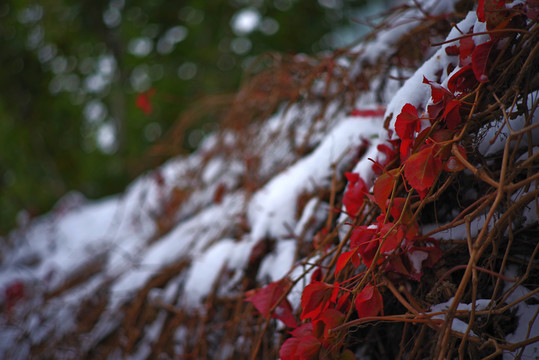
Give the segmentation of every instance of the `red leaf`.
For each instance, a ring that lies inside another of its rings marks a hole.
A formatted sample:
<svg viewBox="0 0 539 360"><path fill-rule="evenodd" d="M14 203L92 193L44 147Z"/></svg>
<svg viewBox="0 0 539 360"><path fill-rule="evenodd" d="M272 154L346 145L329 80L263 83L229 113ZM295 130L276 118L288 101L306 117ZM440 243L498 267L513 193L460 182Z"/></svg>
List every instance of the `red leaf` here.
<svg viewBox="0 0 539 360"><path fill-rule="evenodd" d="M387 203L390 196L392 192L394 185L397 180L397 176L400 170L397 169L390 170L392 171L382 173L377 179L374 184L373 191L373 195L376 203L382 210L385 213L387 207Z"/></svg>
<svg viewBox="0 0 539 360"><path fill-rule="evenodd" d="M318 356L321 345L320 341L315 337L313 335L302 338L298 346L297 345L296 356L299 356L294 359L307 360L318 360L320 356Z"/></svg>
<svg viewBox="0 0 539 360"><path fill-rule="evenodd" d="M294 328L298 326L296 319L293 313L293 309L289 301L285 298L275 309L272 317L282 321L285 325L289 327Z"/></svg>
<svg viewBox="0 0 539 360"><path fill-rule="evenodd" d="M385 143L377 145L377 149L380 153L384 155L385 156L384 160L380 159L380 156L377 156L377 159L382 167L384 167L392 161L397 154L397 153L391 143ZM378 174L383 170L375 164L373 166L373 170Z"/></svg>
<svg viewBox="0 0 539 360"><path fill-rule="evenodd" d="M360 261L358 253L356 247L356 249L346 252L342 253L339 257L337 261L335 272L335 276L337 276L340 271L352 260L353 265L357 267L358 266L359 266Z"/></svg>
<svg viewBox="0 0 539 360"><path fill-rule="evenodd" d="M392 257L387 264L384 271L389 271L403 275L407 278L417 281L420 281L423 272L417 273L414 271L406 254L401 254L398 256Z"/></svg>
<svg viewBox="0 0 539 360"><path fill-rule="evenodd" d="M466 92L472 89L476 85L477 81L473 73L472 66L468 65L462 68L453 75L448 81L448 89L454 94L457 92Z"/></svg>
<svg viewBox="0 0 539 360"><path fill-rule="evenodd" d="M488 82L487 69L487 62L492 48L494 44L493 40L484 43L477 46L474 50L472 54L472 66L474 74L477 80L482 83Z"/></svg>
<svg viewBox="0 0 539 360"><path fill-rule="evenodd" d="M427 239L425 246L414 246L411 241L403 253L396 257L392 257L386 266L386 270L395 272L405 276L410 279L417 281L420 281L423 274L423 267L432 267L441 257L442 253L437 242L433 239Z"/></svg>
<svg viewBox="0 0 539 360"><path fill-rule="evenodd" d="M396 222L402 215L402 224L405 225L405 238L412 238L416 236L419 231L419 227L416 221L413 220L413 214L410 208L404 210L404 206L406 202L406 199L401 197L395 197L391 208L389 211Z"/></svg>
<svg viewBox="0 0 539 360"><path fill-rule="evenodd" d="M447 46L445 49L446 54L449 56L455 56L460 54L460 50L458 46L457 45L453 45L451 46Z"/></svg>
<svg viewBox="0 0 539 360"><path fill-rule="evenodd" d="M421 252L426 253L426 258L422 261L422 265L426 267L430 268L436 264L440 259L442 255L442 252L439 247L412 247L409 252L410 256L415 252Z"/></svg>
<svg viewBox="0 0 539 360"><path fill-rule="evenodd" d="M364 289L358 294L354 302L359 318L365 317L369 317L378 315L381 311L383 307L383 302L382 297L377 288L371 285L366 285Z"/></svg>
<svg viewBox="0 0 539 360"><path fill-rule="evenodd" d="M279 352L279 353L281 360L295 360L299 358L296 355L298 346L301 342L300 338L292 337L288 339L281 345Z"/></svg>
<svg viewBox="0 0 539 360"><path fill-rule="evenodd" d="M385 112L385 108L383 107L378 107L375 109L355 109L351 112L350 116L371 117L378 117L383 116Z"/></svg>
<svg viewBox="0 0 539 360"><path fill-rule="evenodd" d="M427 238L425 246L417 247L414 246L414 249L424 251L428 253L427 259L423 261L423 265L429 268L431 268L440 260L442 256L442 252L440 248L439 244L436 239L431 238Z"/></svg>
<svg viewBox="0 0 539 360"><path fill-rule="evenodd" d="M473 38L474 37L469 36L468 37L464 37L460 39L460 46L459 65L462 67L469 65L472 61L472 57L471 56L474 49L475 45Z"/></svg>
<svg viewBox="0 0 539 360"><path fill-rule="evenodd" d="M413 188L419 192L429 189L433 185L434 181L441 171L442 169L442 160L438 157L434 157L434 146L430 146L418 152L413 154L405 161L404 174L408 182Z"/></svg>
<svg viewBox="0 0 539 360"><path fill-rule="evenodd" d="M397 116L395 124L395 130L397 134L402 140L406 139L410 139L419 130L421 125L420 120L417 113L417 109L412 104L406 103L403 107L400 114Z"/></svg>
<svg viewBox="0 0 539 360"><path fill-rule="evenodd" d="M311 323L305 323L298 327L289 333L293 336L300 338L308 336L312 334L313 330L313 324Z"/></svg>
<svg viewBox="0 0 539 360"><path fill-rule="evenodd" d="M433 100L433 103L437 103L447 98L451 98L453 96L452 95L448 90L444 88L439 84L433 81L428 80L426 77L423 77L423 83L430 85L431 89L431 96Z"/></svg>
<svg viewBox="0 0 539 360"><path fill-rule="evenodd" d="M402 242L404 238L404 232L401 226L397 226L392 231L391 228L395 225L392 223L386 223L381 226L380 231L380 237L386 237L381 247L381 253L388 253L392 252L399 247Z"/></svg>
<svg viewBox="0 0 539 360"><path fill-rule="evenodd" d="M302 310L301 319L304 320L308 318L315 318L329 305L329 301L331 297L333 289L333 286L322 282L314 282L305 287L301 298Z"/></svg>
<svg viewBox="0 0 539 360"><path fill-rule="evenodd" d="M7 286L4 291L5 295L5 306L7 310L11 310L11 308L17 304L20 300L24 299L25 295L25 286L23 282L16 280Z"/></svg>
<svg viewBox="0 0 539 360"><path fill-rule="evenodd" d="M486 21L485 12L485 0L479 0L479 1L476 13L477 13L477 17L480 22L484 22Z"/></svg>
<svg viewBox="0 0 539 360"><path fill-rule="evenodd" d="M153 109L152 106L151 99L155 93L155 89L151 89L143 93L137 95L135 103L136 107L140 109L144 114L149 115L151 114Z"/></svg>
<svg viewBox="0 0 539 360"><path fill-rule="evenodd" d="M451 130L455 129L461 122L460 111L461 101L453 99L446 104L444 114L443 112L442 117L445 121L447 128Z"/></svg>
<svg viewBox="0 0 539 360"><path fill-rule="evenodd" d="M321 281L323 277L323 273L320 267L318 267L312 274L310 278L310 283L317 281Z"/></svg>
<svg viewBox="0 0 539 360"><path fill-rule="evenodd" d="M405 139L401 141L400 150L400 156L401 162L404 162L411 154L413 150L414 139Z"/></svg>
<svg viewBox="0 0 539 360"><path fill-rule="evenodd" d="M366 266L369 267L372 263L375 254L378 247L379 242L376 236L377 229L372 229L365 226L360 226L353 230L350 241L351 241L350 245L353 249L357 247L360 254Z"/></svg>
<svg viewBox="0 0 539 360"><path fill-rule="evenodd" d="M464 169L466 167L454 156L450 156L444 165L444 170L447 171L452 172L456 172ZM462 146L458 145L458 149L460 153L465 159L467 158L465 149Z"/></svg>
<svg viewBox="0 0 539 360"><path fill-rule="evenodd" d="M279 354L282 360L296 360L300 358L300 355L298 351L298 347L303 340L312 336L313 328L312 323L305 323L297 328L291 332L292 337L288 339L282 344L280 349Z"/></svg>
<svg viewBox="0 0 539 360"><path fill-rule="evenodd" d="M451 152L451 147L448 145L442 147L442 143L450 142L453 137L456 131L447 129L442 129L435 132L431 135L431 138L435 144L435 152L440 155L443 160L450 156Z"/></svg>
<svg viewBox="0 0 539 360"><path fill-rule="evenodd" d="M350 173L346 172L345 175L349 182L347 189L343 197L343 203L348 213L352 216L357 216L359 211L362 206L364 202L364 195L368 192L365 183L357 173Z"/></svg>
<svg viewBox="0 0 539 360"><path fill-rule="evenodd" d="M350 299L350 293L346 292L345 294L340 297L339 298L337 302L336 309L341 312L346 313L349 311L351 304L349 297Z"/></svg>
<svg viewBox="0 0 539 360"><path fill-rule="evenodd" d="M226 184L224 183L220 183L216 189L214 193L213 199L214 203L219 204L223 203L222 202L223 197L227 189Z"/></svg>
<svg viewBox="0 0 539 360"><path fill-rule="evenodd" d="M318 324L323 323L323 337L328 340L329 334L329 330L341 325L345 318L344 314L337 310L333 309L327 309L313 322L313 326L317 329Z"/></svg>
<svg viewBox="0 0 539 360"><path fill-rule="evenodd" d="M255 290L255 294L247 298L246 301L252 302L256 309L266 318L272 317L281 320L286 325L290 327L296 327L297 323L293 314L292 308L286 297L277 305L272 314L271 310L277 303L277 302L285 292L290 285L290 279L283 279L279 281L270 283L261 289Z"/></svg>

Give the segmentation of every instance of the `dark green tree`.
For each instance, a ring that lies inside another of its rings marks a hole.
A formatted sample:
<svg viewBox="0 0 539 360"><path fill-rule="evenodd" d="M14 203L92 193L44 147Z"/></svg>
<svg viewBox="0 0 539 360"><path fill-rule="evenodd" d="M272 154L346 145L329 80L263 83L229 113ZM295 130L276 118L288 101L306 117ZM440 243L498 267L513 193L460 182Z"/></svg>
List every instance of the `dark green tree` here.
<svg viewBox="0 0 539 360"><path fill-rule="evenodd" d="M94 198L121 191L129 180L154 163L140 162L149 147L174 125L179 115L205 96L232 92L238 87L243 72L256 56L269 51L313 53L332 47L328 35L332 29L351 25L354 12L365 1L325 0L314 1L282 0L149 1L101 0L94 1L50 0L35 1L7 0L0 5L0 81L2 88L0 99L0 234L14 227L16 214L24 208L32 216L47 211L57 199L70 190L80 190L86 197ZM176 152L193 150L203 134L215 127L214 118L202 118L199 123L191 125ZM152 107L146 113L136 106L137 96L148 91Z"/></svg>

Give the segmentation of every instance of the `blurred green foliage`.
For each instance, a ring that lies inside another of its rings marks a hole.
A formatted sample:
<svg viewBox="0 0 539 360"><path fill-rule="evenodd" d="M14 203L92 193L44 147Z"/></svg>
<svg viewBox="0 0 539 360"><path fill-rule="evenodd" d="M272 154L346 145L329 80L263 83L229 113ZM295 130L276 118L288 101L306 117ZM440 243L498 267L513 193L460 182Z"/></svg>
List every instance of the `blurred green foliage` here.
<svg viewBox="0 0 539 360"><path fill-rule="evenodd" d="M137 0L42 0L38 1L4 0L0 5L0 144L0 234L14 227L16 214L24 208L32 216L45 212L63 195L70 190L78 190L90 199L120 192L141 169L140 159L152 144L173 125L183 111L203 95L233 92L238 86L243 69L255 56L268 51L313 53L330 48L332 42L327 35L333 29L350 25L350 14L365 1L325 0L316 1L290 0L195 0L191 1ZM136 95L151 88L155 89L152 114L145 114L135 106ZM198 139L194 137L183 145L188 151L196 147ZM200 132L211 131L213 124L197 124Z"/></svg>

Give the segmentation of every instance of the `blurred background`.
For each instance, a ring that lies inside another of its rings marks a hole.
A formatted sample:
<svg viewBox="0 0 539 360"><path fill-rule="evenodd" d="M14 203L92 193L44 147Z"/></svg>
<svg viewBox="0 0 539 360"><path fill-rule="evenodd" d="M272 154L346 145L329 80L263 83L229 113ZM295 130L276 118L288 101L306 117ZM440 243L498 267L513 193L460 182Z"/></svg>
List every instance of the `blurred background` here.
<svg viewBox="0 0 539 360"><path fill-rule="evenodd" d="M3 0L0 4L0 233L4 234L17 225L21 226L30 218L48 211L61 196L74 189L90 199L121 192L133 178L173 156L193 151L204 136L218 126L208 104L225 104L261 55L269 52L315 54L344 46L361 37L370 27L362 24L385 7L385 2L377 1L317 0L217 0L208 1L122 0ZM175 138L172 147L155 147L177 126L183 114L198 107L206 110L184 126L179 139Z"/></svg>

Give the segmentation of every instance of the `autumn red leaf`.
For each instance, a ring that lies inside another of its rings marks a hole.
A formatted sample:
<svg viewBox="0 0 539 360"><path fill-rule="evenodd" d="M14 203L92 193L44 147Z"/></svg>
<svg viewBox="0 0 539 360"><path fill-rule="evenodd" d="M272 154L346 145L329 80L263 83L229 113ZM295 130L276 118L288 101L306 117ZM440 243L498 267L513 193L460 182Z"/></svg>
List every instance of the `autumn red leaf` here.
<svg viewBox="0 0 539 360"><path fill-rule="evenodd" d="M315 318L324 310L329 306L329 301L332 295L333 290L333 286L322 282L316 281L306 286L303 292L301 299L302 310L301 319L304 320L308 318Z"/></svg>
<svg viewBox="0 0 539 360"><path fill-rule="evenodd" d="M433 239L427 239L424 245L420 246L414 245L414 241L410 241L402 253L398 256L392 257L386 265L385 270L397 273L416 281L420 281L423 274L423 268L427 267L430 268L440 260L442 253L437 242Z"/></svg>
<svg viewBox="0 0 539 360"><path fill-rule="evenodd" d="M289 332L294 337L300 338L307 337L307 336L312 335L313 329L313 324L311 323L306 323L299 326L295 329Z"/></svg>
<svg viewBox="0 0 539 360"><path fill-rule="evenodd" d="M342 253L339 257L336 264L335 275L336 277L340 271L351 261L356 268L360 265L360 261L358 253L358 249L357 248L350 251Z"/></svg>
<svg viewBox="0 0 539 360"><path fill-rule="evenodd" d="M453 46L449 46L445 47L445 51L448 56L455 56L460 54L460 50L458 46L456 45L451 45Z"/></svg>
<svg viewBox="0 0 539 360"><path fill-rule="evenodd" d="M416 236L419 231L419 227L417 221L414 220L413 213L409 207L405 209L404 207L406 203L406 198L400 197L395 197L392 202L392 205L389 211L395 222L400 219L402 224L404 225L404 234L405 238L412 238Z"/></svg>
<svg viewBox="0 0 539 360"><path fill-rule="evenodd" d="M465 66L456 72L448 81L448 88L454 95L458 92L462 93L467 92L473 89L473 87L478 83L473 72L472 65L470 64Z"/></svg>
<svg viewBox="0 0 539 360"><path fill-rule="evenodd" d="M475 45L472 35L467 37L464 37L459 40L460 46L459 61L459 65L462 67L469 65L472 61L472 53L474 49Z"/></svg>
<svg viewBox="0 0 539 360"><path fill-rule="evenodd" d="M13 282L6 287L4 291L5 309L10 310L19 302L25 298L25 286L23 282L18 280Z"/></svg>
<svg viewBox="0 0 539 360"><path fill-rule="evenodd" d="M286 340L281 346L279 353L281 360L294 360L301 359L301 351L304 349L298 349L300 344L305 341L312 343L313 342L312 337L313 327L312 323L305 323L289 333L293 336Z"/></svg>
<svg viewBox="0 0 539 360"><path fill-rule="evenodd" d="M329 331L334 328L342 324L346 316L341 312L337 310L333 309L326 309L317 319L312 322L317 334L319 328L323 328L322 335L324 339L329 339Z"/></svg>
<svg viewBox="0 0 539 360"><path fill-rule="evenodd" d="M398 136L402 139L410 139L416 132L420 130L421 123L417 113L417 109L412 104L407 103L403 107L400 114L397 116L395 124L395 130Z"/></svg>
<svg viewBox="0 0 539 360"><path fill-rule="evenodd" d="M353 230L350 240L350 246L353 248L357 248L359 253L365 264L368 268L371 265L379 244L379 242L376 236L377 232L377 229L364 226L360 226Z"/></svg>
<svg viewBox="0 0 539 360"><path fill-rule="evenodd" d="M472 66L474 75L477 80L482 83L488 82L487 69L487 64L489 56L495 42L492 40L479 45L473 50L472 56Z"/></svg>
<svg viewBox="0 0 539 360"><path fill-rule="evenodd" d="M281 360L297 360L298 358L296 355L298 346L301 342L300 338L292 337L288 339L281 345L279 352L279 353Z"/></svg>
<svg viewBox="0 0 539 360"><path fill-rule="evenodd" d="M424 243L421 245L413 245L409 248L408 252L418 251L422 251L428 254L427 258L423 262L423 266L431 268L440 260L442 256L442 252L439 245L438 241L432 238L428 238L422 241Z"/></svg>
<svg viewBox="0 0 539 360"><path fill-rule="evenodd" d="M343 295L338 298L336 306L336 310L346 313L349 311L351 304L350 297L350 293L346 292Z"/></svg>
<svg viewBox="0 0 539 360"><path fill-rule="evenodd" d="M321 281L323 277L323 273L321 268L319 266L311 275L310 279L310 283L317 281Z"/></svg>
<svg viewBox="0 0 539 360"><path fill-rule="evenodd" d="M478 20L482 22L486 22L487 28L489 30L495 29L502 23L506 21L508 16L506 12L500 11L504 8L506 1L504 0L480 0L477 11Z"/></svg>
<svg viewBox="0 0 539 360"><path fill-rule="evenodd" d="M312 335L302 338L296 349L296 357L293 359L308 360L318 360L320 356L318 356L321 346L320 340Z"/></svg>
<svg viewBox="0 0 539 360"><path fill-rule="evenodd" d="M382 243L380 251L384 254L386 253L390 253L397 249L400 245L404 237L404 231L402 226L396 226L392 223L386 223L380 226L380 236L385 238Z"/></svg>
<svg viewBox="0 0 539 360"><path fill-rule="evenodd" d="M456 99L452 99L447 102L444 112L442 115L442 119L446 121L445 122L448 129L452 130L456 128L461 122L460 109L461 105L461 101Z"/></svg>
<svg viewBox="0 0 539 360"><path fill-rule="evenodd" d="M446 89L439 84L433 81L428 80L424 75L422 83L427 84L431 87L431 96L434 103L437 103L445 99L445 98L452 97L452 94Z"/></svg>
<svg viewBox="0 0 539 360"><path fill-rule="evenodd" d="M427 112L429 116L431 124L433 124L440 113L441 111L445 109L445 102L447 101L438 101L438 102L428 105L427 106Z"/></svg>
<svg viewBox="0 0 539 360"><path fill-rule="evenodd" d="M435 146L431 146L411 155L404 164L404 174L408 182L413 188L419 192L422 192L430 188L433 184L435 180L442 170L442 159L438 156L435 157Z"/></svg>
<svg viewBox="0 0 539 360"><path fill-rule="evenodd" d="M450 172L457 172L463 170L465 167L456 156L450 156L444 164L444 170ZM466 151L461 145L458 145L457 147L460 153L465 160L467 158Z"/></svg>
<svg viewBox="0 0 539 360"><path fill-rule="evenodd" d="M343 197L343 203L349 215L353 216L357 216L359 211L362 206L364 202L364 197L367 192L367 188L364 182L361 178L358 173L350 173L348 171L345 175L349 182L345 193Z"/></svg>
<svg viewBox="0 0 539 360"><path fill-rule="evenodd" d="M388 164L397 156L397 152L394 145L392 143L386 142L387 143L378 144L377 149L383 157L377 156L377 162L373 165L373 169L377 175L378 174L382 173L384 167Z"/></svg>
<svg viewBox="0 0 539 360"><path fill-rule="evenodd" d="M155 89L151 89L143 93L138 94L136 97L135 103L136 107L140 109L144 114L149 115L152 113L153 109L152 105L151 100L155 93Z"/></svg>
<svg viewBox="0 0 539 360"><path fill-rule="evenodd" d="M380 313L383 307L383 301L381 295L375 286L370 285L366 285L364 289L358 294L354 302L359 318L376 316Z"/></svg>
<svg viewBox="0 0 539 360"><path fill-rule="evenodd" d="M411 139L405 139L401 141L400 150L400 158L401 162L404 162L412 153L413 149L414 139L410 138Z"/></svg>
<svg viewBox="0 0 539 360"><path fill-rule="evenodd" d="M388 200L390 197L398 175L399 171L398 169L394 169L387 172L382 173L377 179L374 184L373 191L374 200L384 213L385 213L387 206Z"/></svg>
<svg viewBox="0 0 539 360"><path fill-rule="evenodd" d="M386 265L384 270L387 272L391 272L399 274L404 277L410 279L417 281L421 281L420 280L422 276L422 271L416 271L411 264L407 253L403 253L396 256L392 257Z"/></svg>
<svg viewBox="0 0 539 360"><path fill-rule="evenodd" d="M385 108L383 107L378 107L374 109L354 109L350 114L350 116L371 117L378 117L383 116L385 112Z"/></svg>
<svg viewBox="0 0 539 360"><path fill-rule="evenodd" d="M281 320L286 326L293 327L297 327L297 322L293 314L293 310L288 300L284 297L277 305L277 301L284 295L290 285L290 280L285 278L279 281L270 283L263 288L254 291L254 295L247 297L245 300L253 303L256 309L266 318L275 318ZM275 309L272 313L271 309L275 306Z"/></svg>
<svg viewBox="0 0 539 360"><path fill-rule="evenodd" d="M413 149L418 149L422 148L429 138L429 136L433 136L433 131L432 127L426 127L428 128L423 129L417 136L413 144L412 150ZM441 131L439 130L434 133Z"/></svg>
<svg viewBox="0 0 539 360"><path fill-rule="evenodd" d="M214 203L219 204L221 204L224 196L226 192L227 188L226 184L224 183L220 183L217 187L214 193L213 198Z"/></svg>
<svg viewBox="0 0 539 360"><path fill-rule="evenodd" d="M451 141L454 136L455 132L454 130L445 129L441 129L433 133L430 138L434 144L435 148L435 152L440 155L443 160L450 156L451 152L451 147L447 143Z"/></svg>
<svg viewBox="0 0 539 360"><path fill-rule="evenodd" d="M476 11L477 17L480 22L484 22L486 21L485 12L485 0L479 0L477 9Z"/></svg>

